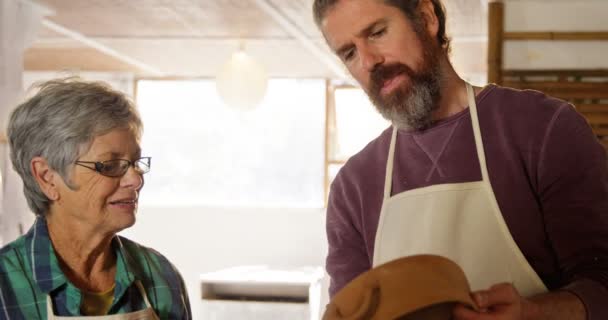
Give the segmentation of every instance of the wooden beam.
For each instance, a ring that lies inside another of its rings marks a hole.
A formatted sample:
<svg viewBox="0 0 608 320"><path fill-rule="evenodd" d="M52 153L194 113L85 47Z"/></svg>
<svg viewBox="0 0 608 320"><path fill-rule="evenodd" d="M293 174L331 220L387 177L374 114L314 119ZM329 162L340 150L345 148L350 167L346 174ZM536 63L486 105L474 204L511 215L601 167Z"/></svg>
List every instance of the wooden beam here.
<svg viewBox="0 0 608 320"><path fill-rule="evenodd" d="M608 127L604 127L606 128L592 128L594 133L599 136L608 136Z"/></svg>
<svg viewBox="0 0 608 320"><path fill-rule="evenodd" d="M329 164L334 165L344 165L347 161L349 159L333 159L329 161Z"/></svg>
<svg viewBox="0 0 608 320"><path fill-rule="evenodd" d="M504 40L514 40L518 41L527 40L556 40L579 41L608 40L608 31L590 32L563 32L541 31L537 31L535 32L504 32Z"/></svg>
<svg viewBox="0 0 608 320"><path fill-rule="evenodd" d="M595 91L593 90L602 91L608 91L608 82L574 82L576 81L568 82L544 81L505 81L506 86L522 87L539 88L549 90L572 90ZM590 98L595 98L594 96L590 96Z"/></svg>
<svg viewBox="0 0 608 320"><path fill-rule="evenodd" d="M158 69L132 57L117 51L110 47L99 42L92 40L84 35L46 19L41 22L44 26L53 31L73 39L80 42L105 54L128 64L135 66L140 69L157 76L163 76L165 73Z"/></svg>
<svg viewBox="0 0 608 320"><path fill-rule="evenodd" d="M577 110L582 113L608 113L608 104L577 104L579 105L575 105Z"/></svg>
<svg viewBox="0 0 608 320"><path fill-rule="evenodd" d="M585 90L586 91L572 90L543 90L545 91L539 90L545 93L550 96L569 101L575 100L604 99L608 99L608 92L601 92Z"/></svg>
<svg viewBox="0 0 608 320"><path fill-rule="evenodd" d="M523 82L509 81L504 83L504 86L520 89L531 89L540 91L552 96L566 100L581 99L608 99L608 83L592 83L570 82Z"/></svg>
<svg viewBox="0 0 608 320"><path fill-rule="evenodd" d="M104 72L128 72L143 75L152 75L146 71L92 48L88 47L70 48L49 48L31 47L24 52L23 60L25 70L30 71L49 71L66 70Z"/></svg>
<svg viewBox="0 0 608 320"><path fill-rule="evenodd" d="M585 114L584 116L588 121L590 125L594 126L598 126L607 125L608 127L608 114Z"/></svg>
<svg viewBox="0 0 608 320"><path fill-rule="evenodd" d="M586 77L608 77L608 69L564 69L548 70L544 69L534 70L527 70L511 69L509 70L503 70L503 76L508 77L514 77L537 76L570 76L577 77L575 76Z"/></svg>
<svg viewBox="0 0 608 320"><path fill-rule="evenodd" d="M504 18L504 4L501 2L492 2L488 4L488 49L488 82L491 83L502 84L502 70L503 48Z"/></svg>

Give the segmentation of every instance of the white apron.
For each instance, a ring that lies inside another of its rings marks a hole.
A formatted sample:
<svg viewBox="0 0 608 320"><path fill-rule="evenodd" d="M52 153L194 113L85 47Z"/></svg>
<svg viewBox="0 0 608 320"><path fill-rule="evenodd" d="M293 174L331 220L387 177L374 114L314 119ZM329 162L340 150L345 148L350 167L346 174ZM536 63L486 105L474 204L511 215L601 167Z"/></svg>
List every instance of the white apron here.
<svg viewBox="0 0 608 320"><path fill-rule="evenodd" d="M479 164L482 172L482 181L463 183L444 184L415 189L391 196L393 165L397 130L393 128L386 169L384 196L375 242L373 265L376 266L401 257L419 254L433 254L446 257L456 262L464 270L473 291L484 290L497 283L506 282L512 283L523 297L546 292L547 288L526 260L511 235L500 211L489 180L473 88L467 83L467 90L469 106Z"/></svg>
<svg viewBox="0 0 608 320"><path fill-rule="evenodd" d="M52 319L63 320L85 319L96 320L159 320L159 317L157 316L148 299L145 291L142 285L138 280L135 283L146 304L146 308L138 311L128 313L111 315L97 316L76 316L72 317L62 316L55 316L53 310L51 297L47 295L47 319L52 320Z"/></svg>

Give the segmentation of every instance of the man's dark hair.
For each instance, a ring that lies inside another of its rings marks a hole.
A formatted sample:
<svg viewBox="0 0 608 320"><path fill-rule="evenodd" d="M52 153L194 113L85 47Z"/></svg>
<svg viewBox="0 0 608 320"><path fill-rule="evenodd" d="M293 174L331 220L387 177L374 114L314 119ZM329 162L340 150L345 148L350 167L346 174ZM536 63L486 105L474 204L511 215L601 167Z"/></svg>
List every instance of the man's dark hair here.
<svg viewBox="0 0 608 320"><path fill-rule="evenodd" d="M420 0L376 0L378 1L382 1L387 5L400 9L411 22L415 31L419 34L423 32L425 23L424 19L417 9L420 2ZM437 40L440 46L444 48L448 53L450 48L450 40L446 34L446 12L441 0L430 0L433 5L435 14L437 17L439 23L439 27L437 35ZM339 0L314 0L313 7L313 13L315 22L319 28L321 23L330 8L331 9Z"/></svg>

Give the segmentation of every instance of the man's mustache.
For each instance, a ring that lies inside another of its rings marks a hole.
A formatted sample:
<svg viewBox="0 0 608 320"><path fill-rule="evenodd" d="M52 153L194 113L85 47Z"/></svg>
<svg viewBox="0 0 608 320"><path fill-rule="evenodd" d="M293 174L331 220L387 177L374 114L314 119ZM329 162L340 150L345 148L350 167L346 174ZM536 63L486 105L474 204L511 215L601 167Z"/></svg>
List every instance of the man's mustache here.
<svg viewBox="0 0 608 320"><path fill-rule="evenodd" d="M409 67L403 64L399 63L394 63L389 65L379 65L373 69L370 76L372 84L375 89L380 89L385 81L394 77L400 74L405 74L412 78L416 78L416 73Z"/></svg>

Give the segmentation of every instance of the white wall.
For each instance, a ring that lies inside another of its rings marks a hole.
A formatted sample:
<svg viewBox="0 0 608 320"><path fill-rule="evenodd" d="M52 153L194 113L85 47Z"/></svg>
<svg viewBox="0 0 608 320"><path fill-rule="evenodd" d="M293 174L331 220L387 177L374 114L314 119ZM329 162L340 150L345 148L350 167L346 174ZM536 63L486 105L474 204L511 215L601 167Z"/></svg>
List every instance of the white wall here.
<svg viewBox="0 0 608 320"><path fill-rule="evenodd" d="M562 31L608 31L608 0L581 0L577 1L565 0L505 0L505 31ZM509 69L585 69L608 68L608 41L507 41L504 50L504 68Z"/></svg>
<svg viewBox="0 0 608 320"><path fill-rule="evenodd" d="M199 281L200 274L230 267L245 265L265 265L278 268L292 268L304 266L323 266L327 250L325 231L325 209L282 209L213 208L209 207L187 208L159 208L143 207L139 210L137 223L131 228L122 232L124 236L143 244L154 248L169 258L182 273L188 288L194 319L199 319L201 304ZM322 290L321 313L327 301L327 279L325 279Z"/></svg>

